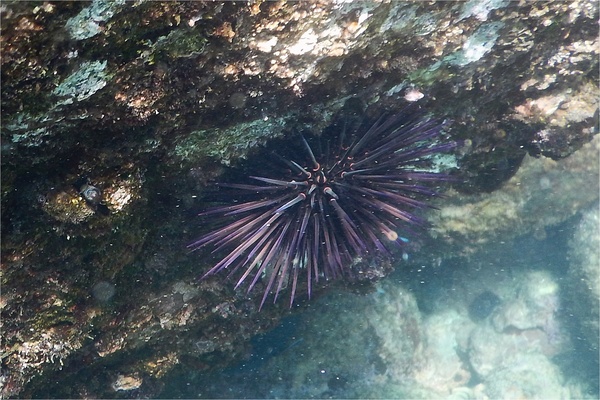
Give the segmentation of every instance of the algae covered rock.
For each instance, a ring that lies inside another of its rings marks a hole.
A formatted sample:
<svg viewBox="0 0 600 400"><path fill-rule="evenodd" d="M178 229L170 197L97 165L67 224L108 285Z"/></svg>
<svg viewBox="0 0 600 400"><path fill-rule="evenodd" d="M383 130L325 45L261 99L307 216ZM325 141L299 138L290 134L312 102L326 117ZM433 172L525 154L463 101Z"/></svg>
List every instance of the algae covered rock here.
<svg viewBox="0 0 600 400"><path fill-rule="evenodd" d="M458 177L445 185L449 196L439 200L440 214L433 210L424 216L438 227L413 244L433 260L451 254L474 254L481 246L534 230L541 238L546 227L560 222L598 199L597 157L598 4L590 1L550 2L467 1L463 2L278 2L116 1L96 0L89 2L2 2L1 14L2 152L2 397L157 397L165 384L164 377L178 367L201 371L217 370L247 355L250 337L275 325L288 308L277 304L259 313L255 298L234 290L220 279L196 281L211 265L211 253L190 257L185 247L205 229L194 216L213 202L209 194L215 180L223 179L252 158L262 145L309 131L318 136L348 122L401 112L409 104L452 124L447 138L460 144L456 152L438 163ZM381 341L373 346L381 355L369 361L375 380L387 375L399 380L414 373L424 328L409 294L387 294L390 310L378 303L364 322ZM339 378L318 376L319 388L340 389ZM81 181L99 191L86 192ZM390 315L400 315L396 321L384 321ZM444 324L431 322L434 331Z"/></svg>
<svg viewBox="0 0 600 400"><path fill-rule="evenodd" d="M563 386L564 380L558 368L545 357L539 354L522 353L516 356L513 364L505 368L500 368L488 376L486 380L484 392L487 398L518 398L543 399L575 399L582 398L582 392Z"/></svg>

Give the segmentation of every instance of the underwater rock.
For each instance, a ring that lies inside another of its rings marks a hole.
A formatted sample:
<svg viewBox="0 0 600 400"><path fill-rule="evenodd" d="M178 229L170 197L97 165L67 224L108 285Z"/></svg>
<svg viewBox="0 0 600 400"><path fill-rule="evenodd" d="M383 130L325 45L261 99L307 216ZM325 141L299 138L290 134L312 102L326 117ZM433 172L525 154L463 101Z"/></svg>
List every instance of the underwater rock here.
<svg viewBox="0 0 600 400"><path fill-rule="evenodd" d="M490 399L542 399L546 400L573 399L580 399L585 398L578 388L564 385L564 379L558 367L541 354L522 352L514 355L513 362L509 365L494 370L486 379L483 385L483 394Z"/></svg>
<svg viewBox="0 0 600 400"><path fill-rule="evenodd" d="M323 398L338 397L367 398L377 394L384 384L401 385L406 396L407 385L413 381L412 376L422 363L423 331L421 325L421 316L414 297L405 287L381 282L376 284L376 291L366 294L339 292L334 291L312 302L305 313L300 314L287 345L274 358L266 360L266 366L256 371L261 382L270 383L267 393L253 392L253 396L262 396L284 398ZM243 381L233 386L232 398L244 395ZM426 392L430 395L433 391L421 389L421 393Z"/></svg>
<svg viewBox="0 0 600 400"><path fill-rule="evenodd" d="M504 304L498 308L484 324L477 327L472 333L469 339L468 353L470 364L479 377L484 378L495 369L509 367L517 361L513 358L522 353L538 353L546 357L551 357L557 354L565 343L564 334L557 318L557 313L559 305L559 286L548 273L541 271L535 271L525 275L517 290L514 298L505 300Z"/></svg>
<svg viewBox="0 0 600 400"><path fill-rule="evenodd" d="M569 243L569 257L570 265L565 293L568 300L567 305L569 311L578 318L582 333L586 340L588 346L598 352L599 324L600 280L600 214L597 203L582 213L581 219Z"/></svg>
<svg viewBox="0 0 600 400"><path fill-rule="evenodd" d="M463 253L470 254L483 246L500 238L507 240L526 234L544 230L546 226L555 225L566 220L598 199L600 191L600 135L596 135L591 141L566 158L556 161L543 156L536 158L526 156L516 174L511 178L498 190L488 195L467 196L449 192L447 203L441 207L440 213L431 214L430 218L435 236L439 237L442 241L462 248Z"/></svg>
<svg viewBox="0 0 600 400"><path fill-rule="evenodd" d="M95 215L106 216L112 213L120 213L132 206L133 201L139 199L142 182L141 177L135 176L125 179L112 176L106 178L105 183L106 187L102 190L91 184L88 178L78 178L73 185L65 184L59 187L50 189L47 193L38 194L38 203L42 210L57 221L72 224L80 224L91 219Z"/></svg>
<svg viewBox="0 0 600 400"><path fill-rule="evenodd" d="M90 218L95 214L95 210L89 206L85 200L76 192L72 190L67 189L65 190L54 190L40 196L39 200L42 210L52 217L61 222L76 224L80 223Z"/></svg>
<svg viewBox="0 0 600 400"><path fill-rule="evenodd" d="M246 294L229 292L218 279L190 288L176 283L191 283L209 261L188 257L183 246L191 237L189 218L202 199L206 182L221 175L225 165L238 163L271 138L289 136L305 130L320 132L339 116L346 116L348 101L361 105L348 114L372 116L401 110L407 102L456 122L451 135L465 142L463 159L451 159L467 177L478 177L481 171L499 169L493 187L501 187L526 152L547 158L525 160L522 173L533 165L541 168L531 181L511 181L498 192L446 206L454 197L440 199L442 218L433 256L438 256L441 241L457 245L449 250L467 252L477 245L545 226L568 217L597 194L597 180L589 176L597 156L592 150L583 164L578 150L595 132L590 126L597 103L597 3L584 0L565 2L314 2L135 2L98 0L91 2L2 2L2 106L2 287L3 358L2 397L112 397L115 375L103 373L108 362L120 371L137 372L147 385L151 377L162 376L175 365L202 371L221 368L244 353L250 337L274 324L287 311L275 306L259 314ZM405 304L416 323L381 320L382 355L398 362L390 373L400 378L415 367L404 365L423 333L415 309L400 301L388 316L398 315L398 304ZM71 185L75 177L88 174L111 214L100 217ZM90 288L104 280L117 288L109 302L98 302ZM323 385L341 389L337 379L324 373ZM387 369L382 361L371 360L370 367L378 371ZM391 332L408 336L393 339ZM482 190L476 183L470 193Z"/></svg>
<svg viewBox="0 0 600 400"><path fill-rule="evenodd" d="M108 281L101 281L97 283L92 287L92 294L94 298L101 303L106 303L112 299L116 291L116 286Z"/></svg>
<svg viewBox="0 0 600 400"><path fill-rule="evenodd" d="M518 286L516 299L508 301L501 307L497 311L492 318L492 324L498 332L505 332L515 329L519 330L536 329L540 329L548 335L554 337L559 335L559 329L557 317L557 313L560 305L559 286L551 275L544 271L536 271L528 273L524 276L524 280Z"/></svg>
<svg viewBox="0 0 600 400"><path fill-rule="evenodd" d="M405 382L412 378L418 367L423 361L424 337L422 319L414 295L408 290L400 286L383 283L377 293L373 294L371 308L366 314L369 323L376 333L380 344L378 354L387 367L386 375L394 382Z"/></svg>
<svg viewBox="0 0 600 400"><path fill-rule="evenodd" d="M484 379L495 370L509 367L517 362L516 357L523 353L536 353L545 356L554 356L557 352L557 345L542 331L538 329L518 330L512 330L505 332L498 332L489 324L487 323L474 329L470 336L467 351L469 362L478 379Z"/></svg>
<svg viewBox="0 0 600 400"><path fill-rule="evenodd" d="M462 355L466 348L469 335L476 325L462 313L452 309L429 316L425 320L423 326L425 334L425 344L423 352L424 361L417 369L414 380L424 387L431 389L444 396L448 396L458 388L465 387L471 379L471 372Z"/></svg>
<svg viewBox="0 0 600 400"><path fill-rule="evenodd" d="M474 298L469 305L468 309L469 313L469 317L474 321L480 321L488 317L501 302L501 299L497 295L490 291L486 290L481 293Z"/></svg>
<svg viewBox="0 0 600 400"><path fill-rule="evenodd" d="M143 381L136 373L132 375L118 375L118 376L111 386L114 391L129 391L137 389L142 385Z"/></svg>

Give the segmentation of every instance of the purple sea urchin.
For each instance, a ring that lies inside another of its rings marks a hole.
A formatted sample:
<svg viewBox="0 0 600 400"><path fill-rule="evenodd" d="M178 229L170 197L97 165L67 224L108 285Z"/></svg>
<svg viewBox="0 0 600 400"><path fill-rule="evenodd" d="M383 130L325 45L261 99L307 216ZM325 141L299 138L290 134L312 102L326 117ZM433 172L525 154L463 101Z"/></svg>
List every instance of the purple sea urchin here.
<svg viewBox="0 0 600 400"><path fill-rule="evenodd" d="M301 147L292 158L275 155L282 168L271 177L249 176L255 184L220 184L219 186L237 189L243 195L255 197L202 212L200 216L216 216L217 221L223 221L218 228L202 236L188 247L193 250L212 246L213 252L230 251L202 277L229 269L229 277L242 270L236 284L236 289L249 279L248 292L262 279L267 281L260 306L261 308L269 294L274 291L274 302L285 285L291 284L290 306L293 303L300 274L305 275L308 294L310 298L313 283L322 278L331 279L351 274L348 267L356 257L382 254L388 256L392 246L401 246L403 241L399 233L409 230L411 226L426 227L426 221L414 214L414 210L430 207L424 200L437 195L436 191L422 184L447 179L446 175L424 170L432 154L446 151L452 147L453 143L439 144L431 139L439 136L442 126L438 121L418 115L401 114L387 119L381 118L361 135L346 135L345 129L339 136L339 143L331 151L321 152L316 155L308 141L301 137Z"/></svg>

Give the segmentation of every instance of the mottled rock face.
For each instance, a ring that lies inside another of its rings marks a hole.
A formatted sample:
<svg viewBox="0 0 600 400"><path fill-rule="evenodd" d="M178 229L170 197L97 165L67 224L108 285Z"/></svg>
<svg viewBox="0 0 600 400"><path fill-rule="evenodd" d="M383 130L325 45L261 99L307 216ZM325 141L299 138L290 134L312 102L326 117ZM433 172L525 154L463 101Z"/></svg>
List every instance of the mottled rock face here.
<svg viewBox="0 0 600 400"><path fill-rule="evenodd" d="M514 297L507 299L493 313L487 323L480 326L470 334L468 351L472 368L481 378L488 378L492 371L502 369L514 369L519 367L515 357L519 357L524 353L538 353L542 356L550 358L563 350L566 343L565 327L561 326L558 313L560 302L558 285L551 275L545 272L531 272L521 277Z"/></svg>
<svg viewBox="0 0 600 400"><path fill-rule="evenodd" d="M481 321L488 317L501 302L501 299L494 293L490 291L484 291L474 298L469 305L468 309L469 313L469 317L474 321Z"/></svg>
<svg viewBox="0 0 600 400"><path fill-rule="evenodd" d="M598 106L598 4L589 1L516 3L507 1L427 2L264 2L260 3L138 2L95 0L91 2L16 2L1 4L2 144L2 312L5 362L2 369L3 395L45 397L47 383L59 381L61 397L110 397L117 393L151 397L161 391L160 377L179 363L204 371L224 366L246 352L247 339L277 322L282 308L274 305L258 315L255 300L217 280L195 281L212 262L210 253L197 258L186 255L185 246L200 230L192 216L212 199L202 199L207 185L271 140L306 130L318 134L337 121L395 113L411 103L453 123L447 135L463 144L458 152L437 165L460 176L440 205L442 213L426 215L437 226L432 245L417 243L432 260L450 254L473 254L481 245L535 230L541 238L546 225L560 222L597 198L597 180L592 168L597 161L594 121ZM104 374L105 365L119 365L119 372ZM81 191L81 178L98 191ZM61 380L78 383L65 388Z"/></svg>
<svg viewBox="0 0 600 400"><path fill-rule="evenodd" d="M578 325L585 340L585 346L597 351L600 326L598 314L600 307L600 256L598 250L600 246L600 213L597 202L589 209L584 211L569 243L569 250L570 266L565 293L567 309L576 316Z"/></svg>

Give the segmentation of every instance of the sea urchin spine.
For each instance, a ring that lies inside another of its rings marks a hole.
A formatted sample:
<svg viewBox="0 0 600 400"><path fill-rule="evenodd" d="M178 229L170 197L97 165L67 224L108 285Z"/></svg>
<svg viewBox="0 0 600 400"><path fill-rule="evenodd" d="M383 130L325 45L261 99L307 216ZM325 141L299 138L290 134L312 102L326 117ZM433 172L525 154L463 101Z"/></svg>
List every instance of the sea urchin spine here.
<svg viewBox="0 0 600 400"><path fill-rule="evenodd" d="M213 253L224 251L230 252L208 271L203 278L229 268L231 276L242 270L235 287L239 287L249 279L248 292L252 290L261 278L268 279L260 305L261 308L269 294L274 291L274 302L284 287L291 284L290 307L293 303L300 274L305 275L308 294L310 298L313 283L322 278L331 279L351 274L349 267L355 257L381 254L390 255L391 246L402 245L403 241L397 233L413 226L424 228L427 223L413 212L417 209L431 207L425 200L437 195L436 191L422 184L447 179L446 175L423 169L432 155L453 148L453 143L436 143L434 139L440 135L442 124L435 120L416 115L401 114L387 119L381 118L362 135L354 138L350 145L345 145L342 138L334 151L317 158L307 140L301 138L304 156L302 161L276 156L283 167L278 177L249 176L257 184L220 184L220 186L238 189L255 199L219 207L203 212L200 216L216 216L221 225L189 245L192 250L208 247L213 248Z"/></svg>

